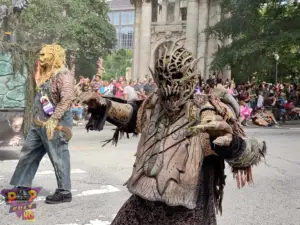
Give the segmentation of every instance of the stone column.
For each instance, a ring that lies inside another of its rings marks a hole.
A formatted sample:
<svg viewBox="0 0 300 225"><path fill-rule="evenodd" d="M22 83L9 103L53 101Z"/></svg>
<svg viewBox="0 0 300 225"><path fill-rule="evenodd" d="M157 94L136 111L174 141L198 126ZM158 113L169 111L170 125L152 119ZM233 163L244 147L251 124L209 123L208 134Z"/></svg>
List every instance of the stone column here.
<svg viewBox="0 0 300 225"><path fill-rule="evenodd" d="M186 32L186 39L185 46L193 55L195 57L197 56L197 52L198 32L198 14L199 16L198 9L198 1L200 0L188 0L187 13Z"/></svg>
<svg viewBox="0 0 300 225"><path fill-rule="evenodd" d="M140 36L140 43L139 47L140 51L139 60L139 72L138 77L145 78L146 75L150 73L149 71L149 67L151 54L151 24L152 6L151 2L146 0L143 0L142 3L141 11L141 15Z"/></svg>
<svg viewBox="0 0 300 225"><path fill-rule="evenodd" d="M218 50L218 46L219 42L218 40L211 38L208 41L207 61L206 70L207 77L210 72L211 62L212 64L213 58L213 54ZM209 7L210 5L209 14L209 26L212 26L216 24L216 23L220 21L220 16L221 14L219 4L214 1L210 1Z"/></svg>
<svg viewBox="0 0 300 225"><path fill-rule="evenodd" d="M180 0L175 0L175 4L174 15L174 22L176 22L180 21Z"/></svg>
<svg viewBox="0 0 300 225"><path fill-rule="evenodd" d="M198 10L199 14L198 27L198 41L197 58L201 57L201 58L198 63L198 69L204 79L207 79L206 70L206 63L205 57L208 57L206 56L207 42L207 36L203 31L207 28L208 20L208 1L210 0L199 0L199 6Z"/></svg>
<svg viewBox="0 0 300 225"><path fill-rule="evenodd" d="M229 66L226 68L224 68L223 73L223 80L229 79L230 81L231 77L231 70ZM223 45L224 47L231 44L232 43L232 39L228 38L227 37L224 41ZM226 13L224 16L224 19L226 19L230 18L231 14L230 13Z"/></svg>
<svg viewBox="0 0 300 225"><path fill-rule="evenodd" d="M136 0L134 4L135 4L135 13L134 34L134 39L133 54L132 73L132 78L135 79L138 77L139 69L139 55L140 47L139 49L140 43L140 34L141 16L141 2L140 0Z"/></svg>

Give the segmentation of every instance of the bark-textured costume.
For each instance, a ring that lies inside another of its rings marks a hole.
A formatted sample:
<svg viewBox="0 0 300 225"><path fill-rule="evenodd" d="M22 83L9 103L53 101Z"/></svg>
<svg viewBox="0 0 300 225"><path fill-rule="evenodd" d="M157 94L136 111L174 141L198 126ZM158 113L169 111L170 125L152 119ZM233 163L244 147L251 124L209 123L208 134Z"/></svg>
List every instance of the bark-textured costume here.
<svg viewBox="0 0 300 225"><path fill-rule="evenodd" d="M133 102L128 103L127 101L114 97L101 96L94 92L91 91L87 92L77 92L78 97L74 102L81 102L89 105L88 112L92 114L86 126L86 130L102 131L106 121L107 121L113 124L117 127L114 134L112 139L107 140L103 146L110 142L113 144L117 145L118 140L123 137L124 133L126 133L128 139L131 132L135 137L137 134L137 117L138 111L141 106L143 101L138 100Z"/></svg>
<svg viewBox="0 0 300 225"><path fill-rule="evenodd" d="M186 49L175 42L170 49L166 49L156 62L155 71L151 73L159 89L144 101L137 113L136 130L141 135L136 154L136 160L133 167L133 172L126 184L132 195L122 207L111 225L211 225L216 224L215 211L222 211L221 205L225 183L224 166L224 159L228 162L236 176L239 187L252 180L251 173L251 166L256 165L267 150L264 142L260 143L254 139L247 139L238 122L239 108L237 102L226 93L221 90L215 90L213 95L194 95L194 91L198 81L198 76L194 69L197 60L193 59L191 54ZM90 107L95 109L97 104L86 101Z"/></svg>
<svg viewBox="0 0 300 225"><path fill-rule="evenodd" d="M57 203L71 200L70 161L68 142L71 137L71 131L73 120L72 114L70 109L74 98L74 78L65 66L65 51L60 45L45 45L40 52L39 66L35 77L37 86L33 107L34 121L30 129L23 147L21 151L22 156L18 164L10 183L15 186L22 187L31 187L32 181L38 168L40 162L44 155L47 153L53 165L57 180L58 188L54 195L46 197L46 203Z"/></svg>

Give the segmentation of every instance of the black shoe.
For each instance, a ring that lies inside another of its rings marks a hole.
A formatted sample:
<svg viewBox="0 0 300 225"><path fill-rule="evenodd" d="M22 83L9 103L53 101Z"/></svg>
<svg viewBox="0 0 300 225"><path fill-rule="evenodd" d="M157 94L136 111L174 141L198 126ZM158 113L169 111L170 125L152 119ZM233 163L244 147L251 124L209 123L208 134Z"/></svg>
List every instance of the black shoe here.
<svg viewBox="0 0 300 225"><path fill-rule="evenodd" d="M15 201L17 203L24 203L28 202L31 197L28 193L28 192L25 187L15 187L14 190L16 194L16 196L14 200L12 201ZM7 205L11 203L9 203L8 193L9 192L7 192L4 197L5 197L5 201ZM10 190L6 190L9 191L13 189L8 189Z"/></svg>
<svg viewBox="0 0 300 225"><path fill-rule="evenodd" d="M71 202L72 200L72 193L69 191L65 190L57 189L54 194L55 195L50 195L46 197L45 203L50 204L56 204L66 202Z"/></svg>

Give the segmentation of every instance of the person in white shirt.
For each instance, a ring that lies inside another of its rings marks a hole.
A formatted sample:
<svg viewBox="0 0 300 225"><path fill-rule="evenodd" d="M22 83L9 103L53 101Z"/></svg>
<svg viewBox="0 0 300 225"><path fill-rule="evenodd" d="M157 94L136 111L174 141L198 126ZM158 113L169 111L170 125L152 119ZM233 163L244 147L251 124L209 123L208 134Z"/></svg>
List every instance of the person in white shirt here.
<svg viewBox="0 0 300 225"><path fill-rule="evenodd" d="M257 103L257 108L262 108L263 106L264 101L263 94L262 92L259 92Z"/></svg>
<svg viewBox="0 0 300 225"><path fill-rule="evenodd" d="M129 86L124 80L121 85L123 86L123 99L129 101L127 102L131 102L134 101L138 99L138 96L133 86L134 84L134 82L132 81L129 82Z"/></svg>

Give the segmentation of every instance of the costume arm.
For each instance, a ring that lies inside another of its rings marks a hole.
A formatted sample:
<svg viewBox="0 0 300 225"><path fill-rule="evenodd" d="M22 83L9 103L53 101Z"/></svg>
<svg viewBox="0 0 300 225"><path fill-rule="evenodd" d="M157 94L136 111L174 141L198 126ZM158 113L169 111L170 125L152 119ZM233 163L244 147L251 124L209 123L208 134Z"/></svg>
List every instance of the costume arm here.
<svg viewBox="0 0 300 225"><path fill-rule="evenodd" d="M69 71L64 71L57 75L56 79L57 85L57 89L60 100L57 102L55 110L51 118L58 120L60 120L66 111L69 110L75 97L74 88L74 78L70 73Z"/></svg>
<svg viewBox="0 0 300 225"><path fill-rule="evenodd" d="M144 102L140 101L136 101L135 103L128 103L125 100L113 97L104 97L100 96L95 93L91 92L84 92L78 97L77 102L81 102L88 105L91 116L86 128L89 130L96 130L101 131L103 128L105 120L115 125L121 131L128 133L139 133L138 127L142 120L145 111L143 110Z"/></svg>
<svg viewBox="0 0 300 225"><path fill-rule="evenodd" d="M225 159L229 165L234 169L232 170L246 169L253 166L258 164L264 156L266 153L266 144L264 141L260 142L257 139L253 138L244 138L237 136L233 136L232 142L231 143L229 147L214 145L214 149L217 154Z"/></svg>
<svg viewBox="0 0 300 225"><path fill-rule="evenodd" d="M259 163L266 153L266 142L259 142L253 138L247 138L243 130L239 124L235 114L233 112L227 105L223 103L217 98L211 97L209 102L210 104L204 104L200 113L200 125L190 128L190 131L195 132L203 132L209 134L212 148L218 156L225 159L232 168L233 171L237 180L238 187L242 186L247 182L245 181L252 182L251 167Z"/></svg>

